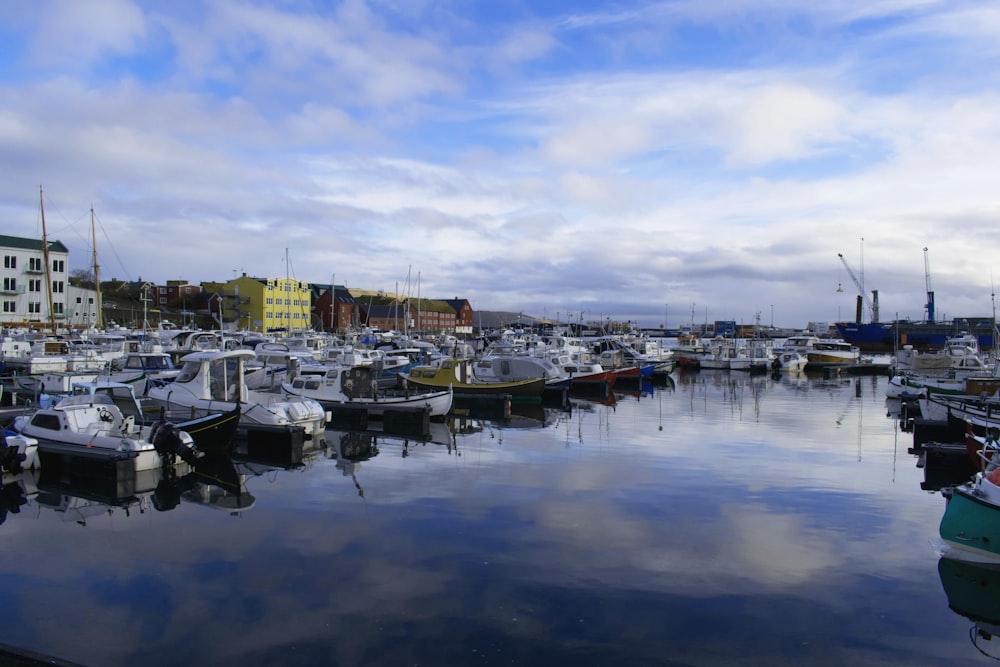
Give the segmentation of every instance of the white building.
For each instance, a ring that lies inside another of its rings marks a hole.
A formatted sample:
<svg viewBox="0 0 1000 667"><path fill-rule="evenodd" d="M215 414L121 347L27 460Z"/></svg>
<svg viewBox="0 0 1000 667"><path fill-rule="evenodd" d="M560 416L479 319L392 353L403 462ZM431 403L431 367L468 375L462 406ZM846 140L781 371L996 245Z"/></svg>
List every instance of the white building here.
<svg viewBox="0 0 1000 667"><path fill-rule="evenodd" d="M54 318L57 327L67 327L70 323L67 318L68 309L68 249L59 241L49 241L48 246L49 267L46 267L44 247L41 240L0 235L0 256L4 257L0 271L0 324L11 326L25 326L48 327ZM52 313L49 307L49 293L46 280L51 286Z"/></svg>

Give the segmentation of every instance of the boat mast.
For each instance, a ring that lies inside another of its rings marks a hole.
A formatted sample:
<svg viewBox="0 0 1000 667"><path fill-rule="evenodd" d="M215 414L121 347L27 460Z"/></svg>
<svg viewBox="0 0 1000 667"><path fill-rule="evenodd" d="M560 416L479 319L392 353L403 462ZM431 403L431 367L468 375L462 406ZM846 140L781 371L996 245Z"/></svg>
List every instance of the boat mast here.
<svg viewBox="0 0 1000 667"><path fill-rule="evenodd" d="M40 209L42 230L43 250L43 256L46 267L46 289L51 330L53 335L57 333L56 328L53 296L51 274L51 264L45 222L42 188L40 185Z"/></svg>
<svg viewBox="0 0 1000 667"><path fill-rule="evenodd" d="M97 329L103 329L103 318L102 301L99 274L99 269L96 246L96 239L94 219L94 210L91 206L91 222L93 246L93 264L96 295L97 317Z"/></svg>

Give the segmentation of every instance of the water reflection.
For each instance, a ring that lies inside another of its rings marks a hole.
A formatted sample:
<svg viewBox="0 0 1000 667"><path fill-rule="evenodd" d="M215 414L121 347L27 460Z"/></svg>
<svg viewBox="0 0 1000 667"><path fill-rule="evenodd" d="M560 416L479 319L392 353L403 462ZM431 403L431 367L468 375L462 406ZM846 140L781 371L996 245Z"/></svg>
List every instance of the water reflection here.
<svg viewBox="0 0 1000 667"><path fill-rule="evenodd" d="M965 561L942 556L938 564L938 572L951 610L973 622L969 632L970 640L979 652L993 659L1000 660L1000 565L990 565Z"/></svg>
<svg viewBox="0 0 1000 667"><path fill-rule="evenodd" d="M100 534L9 520L0 536L8 539L2 561L9 610L6 638L88 664L500 664L739 664L944 664L969 647L953 639L959 619L945 607L933 576L938 557L929 544L941 515L941 498L919 491L920 471L904 465L897 483L894 467L897 431L870 381L699 375L678 376L676 384L602 400L571 397L568 409L513 405L510 415L455 413L421 438L373 432L327 430L325 446L310 449L288 442L234 453L230 467L202 473L200 496L254 492L253 510L237 521L189 506L182 490L176 510L157 515L157 529ZM65 631L68 621L93 616L87 635L111 636L123 621L142 618L151 630L103 646ZM111 553L126 558L121 568L101 569ZM31 556L46 567L27 567Z"/></svg>

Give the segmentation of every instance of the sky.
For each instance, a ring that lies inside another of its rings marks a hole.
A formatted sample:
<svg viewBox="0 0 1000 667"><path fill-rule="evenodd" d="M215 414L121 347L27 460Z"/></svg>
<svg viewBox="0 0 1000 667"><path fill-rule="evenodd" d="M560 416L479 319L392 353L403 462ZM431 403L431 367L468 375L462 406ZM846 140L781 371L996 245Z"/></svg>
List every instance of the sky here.
<svg viewBox="0 0 1000 667"><path fill-rule="evenodd" d="M645 327L673 327L722 320L796 328L854 318L858 295L877 291L881 319L924 319L928 287L935 293L937 319L992 315L1000 208L1000 4L987 0L631 0L591 2L452 0L236 1L42 0L0 4L0 233L31 238L46 236L70 248L70 270L90 270L96 244L101 279L217 281L244 274L404 293L415 298L466 298L475 310L500 310L571 321L629 321Z"/></svg>

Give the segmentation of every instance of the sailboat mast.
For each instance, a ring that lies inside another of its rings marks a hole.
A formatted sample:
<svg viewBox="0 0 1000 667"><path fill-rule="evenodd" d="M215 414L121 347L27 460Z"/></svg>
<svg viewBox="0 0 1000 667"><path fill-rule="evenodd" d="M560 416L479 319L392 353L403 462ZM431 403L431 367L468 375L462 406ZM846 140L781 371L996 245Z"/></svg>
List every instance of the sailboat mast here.
<svg viewBox="0 0 1000 667"><path fill-rule="evenodd" d="M94 219L94 210L91 206L91 226L93 245L93 264L96 295L97 319L97 329L103 329L103 316L102 301L96 245L96 237Z"/></svg>
<svg viewBox="0 0 1000 667"><path fill-rule="evenodd" d="M51 264L45 223L42 187L40 185L40 209L42 230L43 252L43 256L46 267L46 292L47 296L51 330L53 335L57 333L55 320L52 279L51 272Z"/></svg>

